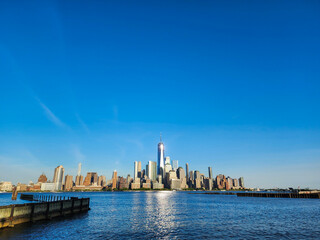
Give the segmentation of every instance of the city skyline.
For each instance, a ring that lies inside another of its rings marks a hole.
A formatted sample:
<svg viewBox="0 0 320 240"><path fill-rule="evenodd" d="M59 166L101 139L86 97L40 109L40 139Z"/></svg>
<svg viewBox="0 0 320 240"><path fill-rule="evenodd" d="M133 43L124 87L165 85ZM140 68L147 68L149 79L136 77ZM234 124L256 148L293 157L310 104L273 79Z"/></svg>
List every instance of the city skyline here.
<svg viewBox="0 0 320 240"><path fill-rule="evenodd" d="M215 177L213 176L212 167L208 167L208 171L207 175L196 170L189 171L188 163L185 164L186 168L179 167L178 160L170 160L170 156L165 156L164 151L165 147L160 134L160 141L158 144L158 161L161 167L157 169L157 162L149 161L145 168L142 168L141 161L134 161L133 178L129 173L126 177L118 175L116 170L113 171L111 179L107 179L105 175L100 175L96 172L87 172L86 176L81 175L81 163L78 164L78 170L75 178L67 173L64 177L65 170L62 165L57 166L54 171L53 181L48 180L47 176L43 172L37 180L34 184L31 180L28 184L24 183L13 184L7 181L1 183L0 191L10 191L15 189L18 191L90 191L125 190L159 190L163 189L178 190L205 190L209 191L216 190L241 190L246 189L243 177L237 178L226 177L224 174L219 174Z"/></svg>
<svg viewBox="0 0 320 240"><path fill-rule="evenodd" d="M212 172L245 177L246 186L263 188L282 187L302 187L319 188L320 150L320 114L318 110L320 101L320 74L318 68L320 64L320 43L318 3L312 4L300 1L278 2L276 6L267 2L254 2L246 5L233 0L231 5L222 2L206 1L201 3L189 2L158 2L142 1L140 5L129 1L122 2L91 2L79 1L76 6L69 2L19 1L18 5L6 0L0 9L0 82L0 181L27 182L44 171L51 179L52 169L62 164L71 176L77 176L77 163L82 162L82 172L100 172L111 178L114 168L121 177L132 170L132 161L141 161L144 167L150 161L157 161L156 149L161 131L166 145L165 153L181 164L189 163L190 170L196 168L201 172L207 172L208 166L212 166Z"/></svg>

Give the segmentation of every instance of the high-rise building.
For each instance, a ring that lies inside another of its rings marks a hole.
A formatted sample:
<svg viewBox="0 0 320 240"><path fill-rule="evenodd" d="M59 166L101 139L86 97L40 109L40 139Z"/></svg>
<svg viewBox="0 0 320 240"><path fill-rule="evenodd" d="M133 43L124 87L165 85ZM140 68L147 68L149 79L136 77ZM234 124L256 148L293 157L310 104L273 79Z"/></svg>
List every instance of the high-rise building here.
<svg viewBox="0 0 320 240"><path fill-rule="evenodd" d="M244 179L245 178L241 177L239 179L239 185L240 187L244 188Z"/></svg>
<svg viewBox="0 0 320 240"><path fill-rule="evenodd" d="M170 157L168 156L166 157L165 158L165 166L167 164L171 165Z"/></svg>
<svg viewBox="0 0 320 240"><path fill-rule="evenodd" d="M138 173L138 177L140 178L144 177L142 176L141 165L141 161L139 161L138 164L138 171L137 169Z"/></svg>
<svg viewBox="0 0 320 240"><path fill-rule="evenodd" d="M98 174L95 172L88 172L83 183L83 185L88 186L93 185L97 186L98 184Z"/></svg>
<svg viewBox="0 0 320 240"><path fill-rule="evenodd" d="M228 176L226 179L228 184L228 187L231 188L233 187L233 179L232 178Z"/></svg>
<svg viewBox="0 0 320 240"><path fill-rule="evenodd" d="M152 181L156 181L157 175L157 167L156 162L150 161L149 160L147 167L147 175Z"/></svg>
<svg viewBox="0 0 320 240"><path fill-rule="evenodd" d="M81 168L82 164L80 162L78 165L78 171L77 176L80 176L81 174Z"/></svg>
<svg viewBox="0 0 320 240"><path fill-rule="evenodd" d="M65 179L64 190L67 191L71 190L71 189L73 186L73 176L67 175L66 174Z"/></svg>
<svg viewBox="0 0 320 240"><path fill-rule="evenodd" d="M200 179L200 175L201 175L199 171L195 171L194 174L194 179Z"/></svg>
<svg viewBox="0 0 320 240"><path fill-rule="evenodd" d="M186 174L187 182L189 179L189 166L187 162L186 164Z"/></svg>
<svg viewBox="0 0 320 240"><path fill-rule="evenodd" d="M175 169L175 172L178 168L178 160L173 160L172 163L172 167L174 171Z"/></svg>
<svg viewBox="0 0 320 240"><path fill-rule="evenodd" d="M233 187L238 188L239 187L238 183L238 179L234 178L236 179L233 179Z"/></svg>
<svg viewBox="0 0 320 240"><path fill-rule="evenodd" d="M62 165L61 165L56 168L55 169L54 174L53 183L55 183L55 190L59 190L58 191L62 190L63 179L64 175L64 169Z"/></svg>
<svg viewBox="0 0 320 240"><path fill-rule="evenodd" d="M208 168L209 179L212 179L213 178L212 173L212 169L213 168L209 167Z"/></svg>
<svg viewBox="0 0 320 240"><path fill-rule="evenodd" d="M189 176L191 181L194 180L194 171L193 170L189 172Z"/></svg>
<svg viewBox="0 0 320 240"><path fill-rule="evenodd" d="M75 185L78 186L83 185L83 176L82 175L78 176L79 175L76 176Z"/></svg>
<svg viewBox="0 0 320 240"><path fill-rule="evenodd" d="M134 163L134 179L138 178L138 163L136 160Z"/></svg>
<svg viewBox="0 0 320 240"><path fill-rule="evenodd" d="M160 143L158 145L158 167L157 174L162 176L163 178L164 172L164 144L162 143L161 134L160 137Z"/></svg>
<svg viewBox="0 0 320 240"><path fill-rule="evenodd" d="M117 187L117 172L118 171L114 170L112 178L112 189L116 189Z"/></svg>

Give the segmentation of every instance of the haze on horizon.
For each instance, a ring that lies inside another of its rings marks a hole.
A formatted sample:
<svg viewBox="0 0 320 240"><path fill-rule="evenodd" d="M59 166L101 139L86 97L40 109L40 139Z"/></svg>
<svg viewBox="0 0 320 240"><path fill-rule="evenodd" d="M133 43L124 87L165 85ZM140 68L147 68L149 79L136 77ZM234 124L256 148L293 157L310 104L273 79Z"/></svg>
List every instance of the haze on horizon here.
<svg viewBox="0 0 320 240"><path fill-rule="evenodd" d="M188 1L19 1L1 1L0 9L0 181L25 182L36 181L43 171L51 181L54 169L57 165L64 165L66 174L76 175L78 162L82 162L82 174L92 170L109 178L115 168L120 176L133 175L133 161L141 161L144 168L149 160L156 161L159 133L162 132L166 155L179 161L179 165L185 168L185 163L189 163L190 170L198 170L206 175L208 166L212 166L215 177L219 173L236 178L244 176L246 187L301 187L320 188L320 70L320 1L248 1L244 2Z"/></svg>

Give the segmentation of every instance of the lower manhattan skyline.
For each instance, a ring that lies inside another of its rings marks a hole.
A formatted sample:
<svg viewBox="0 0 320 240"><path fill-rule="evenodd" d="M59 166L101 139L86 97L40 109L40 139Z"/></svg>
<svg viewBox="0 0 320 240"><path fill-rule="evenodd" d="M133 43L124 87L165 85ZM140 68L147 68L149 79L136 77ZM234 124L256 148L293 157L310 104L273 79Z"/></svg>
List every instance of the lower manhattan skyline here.
<svg viewBox="0 0 320 240"><path fill-rule="evenodd" d="M125 2L125 8L114 2L46 2L36 1L30 3L19 1L19 8L8 1L1 3L0 14L0 149L0 181L24 182L35 181L43 171L49 179L53 179L53 169L62 164L69 175L76 176L78 163L82 163L82 172L97 172L111 179L113 170L117 170L118 176L133 175L132 163L139 160L144 166L150 161L157 162L157 146L161 131L166 154L183 166L188 162L189 168L207 174L208 166L212 167L213 175L223 174L233 177L244 176L246 187L273 188L301 187L320 188L320 114L318 110L320 101L320 60L319 3L309 4L305 2L291 1L279 2L276 6L267 2L244 4L234 1L230 4L206 1L201 4L195 2L181 3L176 2L154 3L143 1L138 4Z"/></svg>

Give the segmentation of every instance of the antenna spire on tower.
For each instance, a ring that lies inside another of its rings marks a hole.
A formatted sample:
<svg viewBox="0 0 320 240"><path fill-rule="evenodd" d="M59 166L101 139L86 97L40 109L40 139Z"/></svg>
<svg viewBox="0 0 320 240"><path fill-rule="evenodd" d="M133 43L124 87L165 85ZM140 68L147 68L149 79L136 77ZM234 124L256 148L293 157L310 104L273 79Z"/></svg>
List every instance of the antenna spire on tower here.
<svg viewBox="0 0 320 240"><path fill-rule="evenodd" d="M160 142L162 142L162 135L160 131Z"/></svg>

